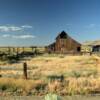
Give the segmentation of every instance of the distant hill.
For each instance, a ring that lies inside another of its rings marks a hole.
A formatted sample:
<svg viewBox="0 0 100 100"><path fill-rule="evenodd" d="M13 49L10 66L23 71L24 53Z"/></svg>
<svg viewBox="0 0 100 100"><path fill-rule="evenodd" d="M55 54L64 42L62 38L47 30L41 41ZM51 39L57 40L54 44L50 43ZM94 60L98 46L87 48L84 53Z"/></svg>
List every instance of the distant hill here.
<svg viewBox="0 0 100 100"><path fill-rule="evenodd" d="M87 41L82 44L85 45L90 45L91 46L96 45L100 45L100 40L96 40L94 41Z"/></svg>

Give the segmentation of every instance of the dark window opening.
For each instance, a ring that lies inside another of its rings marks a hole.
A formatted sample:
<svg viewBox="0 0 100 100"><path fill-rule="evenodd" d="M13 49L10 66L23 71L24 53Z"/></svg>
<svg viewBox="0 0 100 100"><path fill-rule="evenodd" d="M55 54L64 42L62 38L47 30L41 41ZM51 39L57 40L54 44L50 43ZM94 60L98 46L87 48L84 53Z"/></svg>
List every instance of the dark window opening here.
<svg viewBox="0 0 100 100"><path fill-rule="evenodd" d="M81 50L81 48L79 47L77 47L77 51L80 52Z"/></svg>

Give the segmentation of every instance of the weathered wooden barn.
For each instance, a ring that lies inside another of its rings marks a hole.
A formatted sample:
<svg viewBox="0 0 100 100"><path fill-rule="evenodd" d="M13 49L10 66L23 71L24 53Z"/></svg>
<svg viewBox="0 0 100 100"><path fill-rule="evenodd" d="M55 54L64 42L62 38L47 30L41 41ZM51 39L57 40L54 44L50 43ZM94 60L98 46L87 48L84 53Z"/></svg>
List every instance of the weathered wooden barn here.
<svg viewBox="0 0 100 100"><path fill-rule="evenodd" d="M48 52L61 53L73 53L80 52L81 48L81 44L72 38L64 31L62 31L56 38L55 42L46 47L46 49Z"/></svg>

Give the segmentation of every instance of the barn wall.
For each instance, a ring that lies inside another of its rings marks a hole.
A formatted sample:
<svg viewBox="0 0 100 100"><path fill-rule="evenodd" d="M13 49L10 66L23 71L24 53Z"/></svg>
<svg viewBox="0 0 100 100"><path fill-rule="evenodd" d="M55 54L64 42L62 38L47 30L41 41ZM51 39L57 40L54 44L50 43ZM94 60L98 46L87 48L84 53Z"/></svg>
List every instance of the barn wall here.
<svg viewBox="0 0 100 100"><path fill-rule="evenodd" d="M82 46L81 45L75 41L70 38L64 39L60 39L60 38L56 40L55 47L55 51L61 53L65 53L70 51L71 52L76 52L78 47Z"/></svg>

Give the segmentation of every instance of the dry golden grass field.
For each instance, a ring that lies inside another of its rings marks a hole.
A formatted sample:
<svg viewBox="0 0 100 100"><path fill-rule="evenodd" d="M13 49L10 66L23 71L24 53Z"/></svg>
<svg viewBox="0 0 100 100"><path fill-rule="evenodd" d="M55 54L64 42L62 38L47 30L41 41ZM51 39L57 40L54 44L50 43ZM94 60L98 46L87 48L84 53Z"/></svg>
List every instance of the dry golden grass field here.
<svg viewBox="0 0 100 100"><path fill-rule="evenodd" d="M0 71L1 78L0 79L0 90L4 91L2 92L0 92L1 94L4 93L3 95L5 95L5 91L7 95L41 95L45 94L49 92L54 92L61 95L83 94L91 94L100 93L100 57L95 55L90 56L88 55L79 56L63 55L51 55L53 54L49 55L38 56L19 63L13 64L8 64L0 65L1 70ZM23 78L23 62L27 62L28 68L28 80L21 79ZM63 76L63 80L61 82L61 76Z"/></svg>

